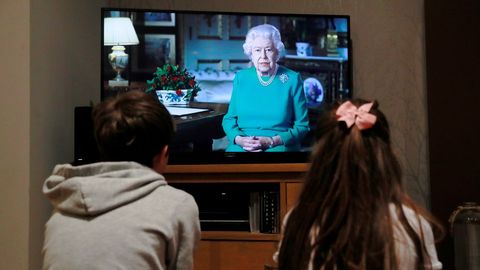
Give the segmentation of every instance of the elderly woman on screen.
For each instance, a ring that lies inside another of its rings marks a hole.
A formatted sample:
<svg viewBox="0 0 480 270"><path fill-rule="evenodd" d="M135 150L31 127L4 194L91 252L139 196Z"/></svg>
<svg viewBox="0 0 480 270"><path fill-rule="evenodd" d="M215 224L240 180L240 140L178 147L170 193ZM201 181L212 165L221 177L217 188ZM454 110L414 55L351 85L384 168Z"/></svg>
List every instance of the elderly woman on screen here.
<svg viewBox="0 0 480 270"><path fill-rule="evenodd" d="M224 117L222 125L229 141L226 151L235 152L258 152L262 151L273 152L300 151L302 139L309 130L308 114L305 95L303 89L303 83L299 74L283 66L279 66L277 62L284 51L284 45L281 40L280 33L274 26L267 24L252 27L248 32L243 46L244 52L250 59L253 64L252 67L237 72L233 84L233 90L228 111Z"/></svg>

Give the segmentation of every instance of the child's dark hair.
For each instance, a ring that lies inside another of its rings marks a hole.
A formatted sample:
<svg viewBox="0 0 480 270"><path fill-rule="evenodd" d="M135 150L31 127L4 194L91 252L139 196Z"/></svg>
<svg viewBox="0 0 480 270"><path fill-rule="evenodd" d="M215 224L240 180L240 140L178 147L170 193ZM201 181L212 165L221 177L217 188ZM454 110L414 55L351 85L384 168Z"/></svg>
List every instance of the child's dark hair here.
<svg viewBox="0 0 480 270"><path fill-rule="evenodd" d="M389 126L385 116L378 108L378 103L374 101L369 113L376 117L376 121L370 128L360 129L355 123L349 128L344 121L338 121L337 110L340 103L324 110L318 121L316 135L316 142L311 157L311 163L298 204L291 212L286 226L279 255L279 269L306 269L310 261L315 269L399 269L395 253L393 223L390 214L390 207L394 207L400 222L414 243L417 256L417 269L424 269L427 258L422 236L417 234L407 220L402 205L406 206L435 225L439 224L409 198L403 188L401 167L391 147ZM368 102L364 100L357 99L349 101L358 108Z"/></svg>
<svg viewBox="0 0 480 270"><path fill-rule="evenodd" d="M167 110L154 96L138 91L130 91L107 100L94 107L93 112L93 116L95 136L102 160L105 161L134 161L149 167L152 167L153 158L167 145L171 143L174 133L174 124L171 116Z"/></svg>

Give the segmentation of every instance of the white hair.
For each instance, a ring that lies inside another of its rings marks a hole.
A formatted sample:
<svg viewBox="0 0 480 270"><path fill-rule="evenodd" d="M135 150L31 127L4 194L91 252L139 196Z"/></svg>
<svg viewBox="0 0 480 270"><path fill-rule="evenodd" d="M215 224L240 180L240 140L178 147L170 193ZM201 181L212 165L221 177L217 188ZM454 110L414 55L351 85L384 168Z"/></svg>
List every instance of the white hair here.
<svg viewBox="0 0 480 270"><path fill-rule="evenodd" d="M244 52L248 57L251 61L252 49L252 44L256 37L261 37L266 38L272 40L274 46L277 51L277 57L276 62L282 56L285 50L285 46L281 40L280 32L275 26L268 24L263 24L251 28L247 33L245 42L243 45Z"/></svg>

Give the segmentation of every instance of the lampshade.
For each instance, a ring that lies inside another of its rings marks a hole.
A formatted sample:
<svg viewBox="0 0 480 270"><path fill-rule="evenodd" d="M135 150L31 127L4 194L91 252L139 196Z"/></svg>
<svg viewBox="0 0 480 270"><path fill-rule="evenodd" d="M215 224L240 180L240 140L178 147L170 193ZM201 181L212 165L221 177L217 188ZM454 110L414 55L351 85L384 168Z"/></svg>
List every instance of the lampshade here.
<svg viewBox="0 0 480 270"><path fill-rule="evenodd" d="M139 44L139 41L131 20L127 17L111 17L107 18L104 18L104 45L108 46L127 45L135 45Z"/></svg>

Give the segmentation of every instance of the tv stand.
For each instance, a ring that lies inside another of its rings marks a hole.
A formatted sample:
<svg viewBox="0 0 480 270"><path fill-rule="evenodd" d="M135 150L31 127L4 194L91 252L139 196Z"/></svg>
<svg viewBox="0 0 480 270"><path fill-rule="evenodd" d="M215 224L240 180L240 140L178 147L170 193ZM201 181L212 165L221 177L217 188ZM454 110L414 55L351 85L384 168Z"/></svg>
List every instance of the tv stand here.
<svg viewBox="0 0 480 270"><path fill-rule="evenodd" d="M202 222L202 231L200 244L195 255L195 269L206 270L239 269L264 269L264 265L274 265L272 257L277 248L280 237L280 225L284 215L294 205L302 186L303 176L309 164L299 163L295 164L232 164L210 165L176 165L168 166L165 176L170 185L190 192L196 199L199 206L201 218L205 207L212 207L211 202L205 202L205 198L195 194L203 194L200 192L213 193L203 195L218 201L215 205L225 206L224 209L235 209L231 211L248 211L248 194L265 191L278 191L278 206L276 213L278 220L278 227L276 232L250 232L250 227L240 226L231 226L231 224L220 224L218 228L209 226L206 231ZM228 199L229 193L240 203L230 206ZM227 200L222 199L220 195L216 197L214 191L218 190L227 197Z"/></svg>

